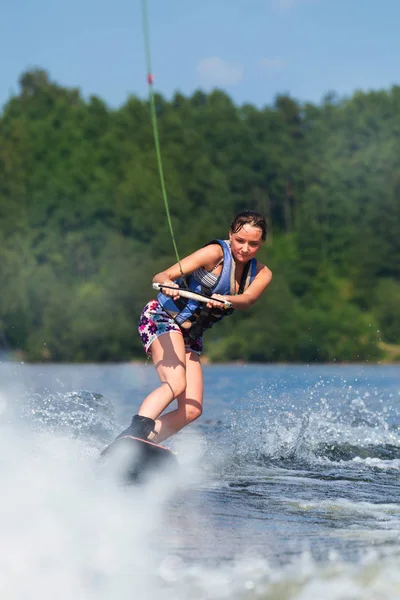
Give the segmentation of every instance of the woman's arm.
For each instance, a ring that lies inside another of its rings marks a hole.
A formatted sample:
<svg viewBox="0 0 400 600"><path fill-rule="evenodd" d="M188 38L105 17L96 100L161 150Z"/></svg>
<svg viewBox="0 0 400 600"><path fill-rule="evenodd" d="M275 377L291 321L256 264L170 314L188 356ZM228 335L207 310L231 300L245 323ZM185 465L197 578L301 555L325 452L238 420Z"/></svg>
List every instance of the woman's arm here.
<svg viewBox="0 0 400 600"><path fill-rule="evenodd" d="M212 298L216 298L221 300L225 300L231 303L232 308L239 310L245 310L252 306L263 293L271 281L272 279L272 273L270 269L264 265L259 264L258 271L254 280L243 294L235 295L225 295L213 294Z"/></svg>
<svg viewBox="0 0 400 600"><path fill-rule="evenodd" d="M209 270L223 257L223 250L219 244L212 244L200 249L181 260L181 265L184 275L188 275L198 268L203 267ZM151 282L177 287L179 287L173 282L182 275L179 264L177 263L161 272L156 274ZM176 299L180 296L175 296L173 290L164 289L162 292Z"/></svg>

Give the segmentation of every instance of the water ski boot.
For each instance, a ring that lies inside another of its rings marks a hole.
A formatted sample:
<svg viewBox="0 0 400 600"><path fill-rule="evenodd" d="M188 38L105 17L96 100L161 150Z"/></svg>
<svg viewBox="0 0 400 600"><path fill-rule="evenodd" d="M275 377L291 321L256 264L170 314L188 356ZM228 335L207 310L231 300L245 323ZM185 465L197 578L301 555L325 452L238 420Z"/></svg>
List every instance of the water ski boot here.
<svg viewBox="0 0 400 600"><path fill-rule="evenodd" d="M127 436L130 436L144 440L147 440L149 435L153 432L155 435L155 421L148 417L142 416L137 414L133 416L130 426L118 435L116 439Z"/></svg>

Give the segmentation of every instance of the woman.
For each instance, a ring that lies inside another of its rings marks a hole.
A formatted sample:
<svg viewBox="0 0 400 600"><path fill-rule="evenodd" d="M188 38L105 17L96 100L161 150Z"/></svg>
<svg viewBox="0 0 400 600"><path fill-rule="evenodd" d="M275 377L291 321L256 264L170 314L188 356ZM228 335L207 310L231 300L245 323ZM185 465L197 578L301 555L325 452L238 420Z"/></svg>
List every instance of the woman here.
<svg viewBox="0 0 400 600"><path fill-rule="evenodd" d="M200 356L202 349L202 333L234 310L221 309L221 301L228 301L235 310L246 310L260 297L270 282L273 275L268 268L254 258L267 236L267 227L264 217L255 212L247 210L237 214L230 227L228 241L214 240L205 246L154 277L153 282L166 286L155 300L150 301L143 310L139 323L139 333L146 352L151 356L162 384L146 397L131 424L120 436L129 435L159 443L202 415L203 401L203 380ZM172 288L187 287L191 290L211 297L207 305L179 297ZM162 415L163 411L176 398L178 408Z"/></svg>

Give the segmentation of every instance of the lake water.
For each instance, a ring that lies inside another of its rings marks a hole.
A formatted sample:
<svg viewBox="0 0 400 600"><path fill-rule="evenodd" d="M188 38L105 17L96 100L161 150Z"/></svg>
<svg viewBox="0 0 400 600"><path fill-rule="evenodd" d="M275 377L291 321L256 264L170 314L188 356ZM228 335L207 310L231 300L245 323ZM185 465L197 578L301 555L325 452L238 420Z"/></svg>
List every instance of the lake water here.
<svg viewBox="0 0 400 600"><path fill-rule="evenodd" d="M0 406L2 421L0 465L0 588L2 599L113 600L120 597L164 600L220 599L379 600L400 598L400 366L309 366L251 365L205 366L205 409L200 421L177 435L169 444L178 454L180 469L176 475L161 474L139 487L121 486L116 471L102 471L97 460L98 452L122 426L126 427L144 395L157 384L152 365L27 365L7 362L0 363Z"/></svg>

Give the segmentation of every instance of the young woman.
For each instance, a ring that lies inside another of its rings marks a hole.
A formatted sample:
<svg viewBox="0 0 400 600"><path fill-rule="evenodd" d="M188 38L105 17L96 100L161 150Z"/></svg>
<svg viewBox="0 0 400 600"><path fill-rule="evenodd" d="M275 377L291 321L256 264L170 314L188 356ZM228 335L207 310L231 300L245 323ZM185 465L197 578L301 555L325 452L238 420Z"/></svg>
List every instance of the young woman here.
<svg viewBox="0 0 400 600"><path fill-rule="evenodd" d="M202 333L234 310L247 310L262 294L272 279L272 272L254 257L266 239L267 229L265 218L255 212L246 210L238 214L231 223L228 240L215 240L183 259L180 264L186 281L182 281L179 263L154 276L153 282L166 286L157 297L145 306L139 322L139 333L146 352L151 356L159 377L161 385L145 398L137 414L133 416L130 426L117 437L129 435L159 443L202 415L203 400L203 379L200 358L202 347ZM211 297L207 304L181 298L172 288L186 288ZM161 414L175 398L177 402L177 409ZM222 308L221 300L231 302L232 310L227 311Z"/></svg>

